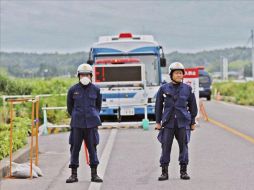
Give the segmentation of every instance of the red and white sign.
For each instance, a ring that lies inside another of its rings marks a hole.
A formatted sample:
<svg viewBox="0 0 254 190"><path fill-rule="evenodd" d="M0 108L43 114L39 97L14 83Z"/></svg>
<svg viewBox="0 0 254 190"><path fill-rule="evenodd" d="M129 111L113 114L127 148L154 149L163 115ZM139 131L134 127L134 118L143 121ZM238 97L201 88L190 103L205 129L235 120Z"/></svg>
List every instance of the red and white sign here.
<svg viewBox="0 0 254 190"><path fill-rule="evenodd" d="M187 68L186 67L185 72L184 78L198 78L199 76L198 71L200 70L197 68Z"/></svg>
<svg viewBox="0 0 254 190"><path fill-rule="evenodd" d="M198 106L199 104L199 75L198 73L199 69L197 68L186 68L185 71L185 73L184 77L183 82L191 86L192 87L192 91L194 92L197 104ZM199 110L199 105L198 108Z"/></svg>

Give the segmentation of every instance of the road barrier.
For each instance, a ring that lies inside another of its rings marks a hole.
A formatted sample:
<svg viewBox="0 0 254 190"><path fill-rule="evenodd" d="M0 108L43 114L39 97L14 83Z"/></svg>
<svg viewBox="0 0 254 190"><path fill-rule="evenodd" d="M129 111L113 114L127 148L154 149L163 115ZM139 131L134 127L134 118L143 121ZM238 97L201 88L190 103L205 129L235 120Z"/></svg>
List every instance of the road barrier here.
<svg viewBox="0 0 254 190"><path fill-rule="evenodd" d="M144 119L142 121L138 122L103 122L101 127L99 128L101 129L105 129L120 128L140 128L141 125L145 131L149 129L149 124L153 124L156 122L152 122L148 120L147 107L146 105L142 105L145 111ZM60 131L61 128L69 128L69 125L55 125L49 126L48 120L47 117L47 111L50 110L67 110L67 107L42 107L43 113L43 120L42 135L46 135L49 133L56 133L56 131ZM52 128L50 131L49 128ZM128 127L126 126L127 124L128 126ZM57 129L59 130L54 130ZM138 127L137 126L138 124Z"/></svg>
<svg viewBox="0 0 254 190"><path fill-rule="evenodd" d="M209 121L207 120L209 119L206 111L202 100L200 100L199 103L199 109L202 116L205 121Z"/></svg>
<svg viewBox="0 0 254 190"><path fill-rule="evenodd" d="M38 154L38 149L39 149L38 144L38 140L39 120L39 97L32 98L26 97L22 98L10 98L6 101L9 103L10 107L10 165L9 176L6 178L13 178L12 175L12 161L13 141L13 106L16 104L28 102L31 102L32 104L31 123L31 135L30 154L30 179L32 179L33 165L33 158L34 136L36 137L35 148L35 165L38 166L39 159Z"/></svg>
<svg viewBox="0 0 254 190"><path fill-rule="evenodd" d="M43 113L43 124L42 135L47 135L49 132L52 133L54 132L54 130L52 131L48 131L48 125L47 114L47 110L65 110L68 108L66 107L42 107ZM53 127L56 128L65 128L70 126L60 125L58 126Z"/></svg>

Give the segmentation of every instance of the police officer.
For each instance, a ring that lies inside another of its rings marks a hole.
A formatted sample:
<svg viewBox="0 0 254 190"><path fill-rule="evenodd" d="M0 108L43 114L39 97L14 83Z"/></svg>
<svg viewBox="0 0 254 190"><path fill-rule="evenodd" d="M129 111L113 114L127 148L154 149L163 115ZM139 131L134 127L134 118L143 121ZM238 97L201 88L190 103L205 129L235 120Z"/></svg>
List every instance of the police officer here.
<svg viewBox="0 0 254 190"><path fill-rule="evenodd" d="M100 89L91 83L92 75L92 67L88 64L81 64L77 70L77 75L79 79L79 83L76 84L69 89L67 99L67 108L68 112L71 116L71 124L70 122L71 130L69 139L71 158L69 167L72 171L71 176L65 181L68 183L78 182L77 171L78 166L79 168L79 154L83 140L84 140L87 147L89 153L91 173L91 181L96 182L104 182L97 174L97 167L99 163L97 155L96 147L99 143L99 139L98 128L101 124L99 113L101 109L101 99Z"/></svg>
<svg viewBox="0 0 254 190"><path fill-rule="evenodd" d="M181 63L177 62L173 62L169 67L169 74L172 81L163 85L159 88L156 99L155 111L156 117L156 129L160 130L158 136L158 140L161 142L162 152L160 160L160 165L162 168L162 173L158 180L161 181L168 179L168 166L170 161L170 157L171 149L174 137L175 137L178 143L179 147L180 178L186 180L191 179L187 173L187 166L189 161L188 156L188 145L190 138L190 130L195 130L195 118L197 114L197 106L195 96L190 86L182 82L184 74L185 74L184 67Z"/></svg>

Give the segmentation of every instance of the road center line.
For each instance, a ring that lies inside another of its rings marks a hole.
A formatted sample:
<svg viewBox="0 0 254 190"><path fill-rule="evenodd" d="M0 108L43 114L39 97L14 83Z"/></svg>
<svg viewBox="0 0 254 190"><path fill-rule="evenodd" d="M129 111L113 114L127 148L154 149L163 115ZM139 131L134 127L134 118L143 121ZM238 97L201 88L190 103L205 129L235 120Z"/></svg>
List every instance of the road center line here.
<svg viewBox="0 0 254 190"><path fill-rule="evenodd" d="M105 173L110 156L114 143L116 136L118 130L116 129L112 129L109 136L107 143L104 149L101 157L100 162L101 163L98 168L98 175L102 177L103 178ZM99 190L101 187L102 183L97 183L91 182L89 186L88 190Z"/></svg>
<svg viewBox="0 0 254 190"><path fill-rule="evenodd" d="M208 117L208 121L213 124L226 130L227 131L236 135L254 144L254 138L238 131L239 130L234 129L219 122L213 119L209 118Z"/></svg>

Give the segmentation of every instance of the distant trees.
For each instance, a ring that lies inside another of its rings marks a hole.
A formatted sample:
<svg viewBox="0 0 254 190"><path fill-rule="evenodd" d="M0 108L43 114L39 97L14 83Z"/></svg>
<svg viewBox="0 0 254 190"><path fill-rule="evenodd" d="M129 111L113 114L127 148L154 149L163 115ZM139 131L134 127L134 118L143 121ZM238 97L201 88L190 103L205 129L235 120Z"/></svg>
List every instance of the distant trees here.
<svg viewBox="0 0 254 190"><path fill-rule="evenodd" d="M63 54L55 53L45 53L41 54L33 53L10 53L0 52L0 59L1 67L8 68L8 73L13 76L26 78L29 77L40 77L47 78L56 76L71 75L73 76L76 72L76 69L79 64L86 62L88 57L88 53L84 52L70 53ZM174 52L166 54L167 62L167 66L171 63L175 61L179 61L183 63L186 67L205 66L207 70L211 72L215 72L220 70L220 66L222 62L222 57L226 57L229 62L229 67L231 70L231 64L233 70L244 69L245 76L250 76L251 61L251 49L246 47L237 47L235 48L229 48L220 50L204 51L196 53L184 53ZM162 73L167 73L167 67L163 69Z"/></svg>
<svg viewBox="0 0 254 190"><path fill-rule="evenodd" d="M251 76L251 50L250 48L242 47L237 47L235 48L231 48L219 50L205 51L200 52L196 53L185 53L173 52L169 54L165 55L167 56L167 63L168 65L173 62L175 61L179 61L183 63L186 67L205 66L206 70L210 72L219 72L221 67L223 57L227 58L229 63L229 70L232 71L236 71L243 74L246 77ZM167 73L166 69L164 72Z"/></svg>
<svg viewBox="0 0 254 190"><path fill-rule="evenodd" d="M87 53L83 52L74 53L70 54L69 53L65 54L52 53L52 54L46 53L48 54L25 53L10 53L0 52L0 59L1 67L7 68L9 74L16 77L48 77L68 75L75 75L77 66L87 60Z"/></svg>
<svg viewBox="0 0 254 190"><path fill-rule="evenodd" d="M251 49L246 47L238 47L234 48L230 48L219 50L204 51L196 53L185 53L173 52L169 54L165 55L167 56L167 62L170 63L175 61L179 61L183 63L189 67L194 66L204 66L208 67L212 64L219 64L223 61L221 61L222 57L226 57L227 58L229 62L231 62L239 60L246 61L250 61L251 59Z"/></svg>

